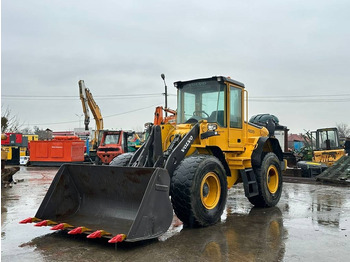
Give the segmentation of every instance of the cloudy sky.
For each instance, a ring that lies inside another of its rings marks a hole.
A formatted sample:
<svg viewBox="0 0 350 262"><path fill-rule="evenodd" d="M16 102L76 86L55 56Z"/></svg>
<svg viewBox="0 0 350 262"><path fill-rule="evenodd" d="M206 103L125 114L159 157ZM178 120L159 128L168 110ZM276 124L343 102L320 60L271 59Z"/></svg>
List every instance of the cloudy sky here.
<svg viewBox="0 0 350 262"><path fill-rule="evenodd" d="M261 113L269 113L277 116L281 124L287 126L293 134L323 127L335 126L338 122L350 125L349 109L350 105L350 30L350 0L331 1L315 0L301 1L293 0L249 1L203 1L183 0L173 1L147 0L122 1L104 0L97 1L25 0L2 0L1 23L1 99L2 111L9 107L12 114L17 115L24 128L38 126L44 129L49 128L55 131L70 130L83 125L82 108L79 98L78 81L82 78L93 95L102 112L106 128L142 129L145 122L153 121L154 106L164 105L164 87L160 74L165 73L169 95L169 107L176 109L176 91L172 82L218 75L227 76L244 83L249 93L249 116ZM90 126L95 126L92 119Z"/></svg>

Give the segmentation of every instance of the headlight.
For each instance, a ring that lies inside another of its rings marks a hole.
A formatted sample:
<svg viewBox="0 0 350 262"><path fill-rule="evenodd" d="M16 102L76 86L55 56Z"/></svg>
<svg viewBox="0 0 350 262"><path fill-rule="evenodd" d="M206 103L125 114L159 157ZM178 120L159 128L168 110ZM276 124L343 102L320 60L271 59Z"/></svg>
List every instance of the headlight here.
<svg viewBox="0 0 350 262"><path fill-rule="evenodd" d="M213 123L209 123L207 127L208 127L208 131L215 131L217 129L217 125Z"/></svg>

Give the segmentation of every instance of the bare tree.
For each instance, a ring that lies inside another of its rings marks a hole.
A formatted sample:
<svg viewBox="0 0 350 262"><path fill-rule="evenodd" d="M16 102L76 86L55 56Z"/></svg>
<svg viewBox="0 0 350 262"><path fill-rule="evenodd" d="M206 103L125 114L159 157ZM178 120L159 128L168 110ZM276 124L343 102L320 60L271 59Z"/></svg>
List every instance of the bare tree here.
<svg viewBox="0 0 350 262"><path fill-rule="evenodd" d="M1 123L1 131L2 133L7 132L19 132L21 125L17 116L18 115L13 115L12 116L11 111L8 106L6 109L7 110L2 110Z"/></svg>
<svg viewBox="0 0 350 262"><path fill-rule="evenodd" d="M49 129L44 130L39 128L40 127L35 126L33 127L34 131L34 134L38 135L38 139L41 140L51 140L53 136L52 135L52 131Z"/></svg>
<svg viewBox="0 0 350 262"><path fill-rule="evenodd" d="M338 130L339 134L340 137L343 138L350 137L350 126L349 128L348 124L343 123L339 123L339 125L337 122L336 126Z"/></svg>
<svg viewBox="0 0 350 262"><path fill-rule="evenodd" d="M26 128L21 129L21 133L25 135L29 135L34 133L32 129L30 127L26 127Z"/></svg>

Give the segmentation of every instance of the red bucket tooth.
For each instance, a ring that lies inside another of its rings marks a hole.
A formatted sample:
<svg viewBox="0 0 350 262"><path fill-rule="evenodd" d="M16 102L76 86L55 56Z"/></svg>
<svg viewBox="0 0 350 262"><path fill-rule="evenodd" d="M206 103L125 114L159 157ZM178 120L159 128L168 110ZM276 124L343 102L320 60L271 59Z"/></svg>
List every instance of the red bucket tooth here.
<svg viewBox="0 0 350 262"><path fill-rule="evenodd" d="M57 225L52 227L51 230L62 230L67 228L71 228L74 227L66 223L61 223Z"/></svg>
<svg viewBox="0 0 350 262"><path fill-rule="evenodd" d="M30 217L28 218L23 220L18 223L24 224L29 223L42 221L40 219L33 217L34 218Z"/></svg>
<svg viewBox="0 0 350 262"><path fill-rule="evenodd" d="M119 234L109 240L108 243L116 243L124 241L124 240L126 237L126 235L124 234Z"/></svg>
<svg viewBox="0 0 350 262"><path fill-rule="evenodd" d="M79 227L78 227L74 229L69 231L68 234L81 234L86 231L91 231L91 230L85 227L81 227L83 226Z"/></svg>
<svg viewBox="0 0 350 262"><path fill-rule="evenodd" d="M47 226L48 224L48 220L44 220L40 222L35 224L34 226L40 227L43 226Z"/></svg>
<svg viewBox="0 0 350 262"><path fill-rule="evenodd" d="M44 220L40 222L35 224L34 226L38 226L39 227L43 226L56 225L57 223L53 221L49 220Z"/></svg>
<svg viewBox="0 0 350 262"><path fill-rule="evenodd" d="M102 237L101 230L98 230L88 235L87 238L101 238Z"/></svg>
<svg viewBox="0 0 350 262"><path fill-rule="evenodd" d="M60 230L64 229L64 224L62 223L60 224L59 224L50 228L52 230Z"/></svg>
<svg viewBox="0 0 350 262"><path fill-rule="evenodd" d="M83 227L78 227L74 229L69 231L68 234L79 234L83 233L82 228Z"/></svg>

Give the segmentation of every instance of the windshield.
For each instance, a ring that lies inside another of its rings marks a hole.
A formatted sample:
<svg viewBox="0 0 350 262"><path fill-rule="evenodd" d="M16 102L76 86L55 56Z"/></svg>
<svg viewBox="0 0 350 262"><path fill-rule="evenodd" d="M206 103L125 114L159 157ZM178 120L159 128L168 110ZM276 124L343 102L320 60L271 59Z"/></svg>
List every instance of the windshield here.
<svg viewBox="0 0 350 262"><path fill-rule="evenodd" d="M204 119L210 122L215 122L222 126L226 126L225 121L225 115L224 111L225 105L225 85L214 80L205 80L201 81L198 81L186 83L178 90L178 106L177 123L187 123L196 122L202 119Z"/></svg>
<svg viewBox="0 0 350 262"><path fill-rule="evenodd" d="M319 134L318 147L319 149L326 150L335 149L339 147L339 144L337 132L334 130L319 130Z"/></svg>
<svg viewBox="0 0 350 262"><path fill-rule="evenodd" d="M107 134L105 137L103 144L104 145L114 144L118 144L119 142L119 134Z"/></svg>

